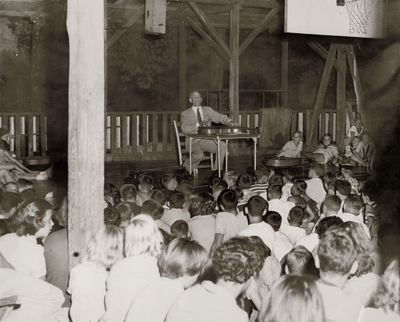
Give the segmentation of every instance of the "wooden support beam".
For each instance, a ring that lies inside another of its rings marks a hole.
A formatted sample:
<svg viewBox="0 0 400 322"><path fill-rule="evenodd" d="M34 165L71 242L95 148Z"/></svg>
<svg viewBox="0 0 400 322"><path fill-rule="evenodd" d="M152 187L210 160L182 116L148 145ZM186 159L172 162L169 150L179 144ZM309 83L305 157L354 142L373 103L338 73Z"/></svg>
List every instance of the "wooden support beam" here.
<svg viewBox="0 0 400 322"><path fill-rule="evenodd" d="M346 48L344 44L339 44L338 49L338 56L337 60L340 68L337 71L337 76L336 99L337 121L337 134L336 141L338 146L342 147L345 136L346 112Z"/></svg>
<svg viewBox="0 0 400 322"><path fill-rule="evenodd" d="M68 228L69 264L70 268L78 264L89 240L92 236L104 223L103 209L104 197L104 183L105 135L104 131L105 125L105 51L105 1L91 0L68 0L67 11L67 26L70 48L69 92L68 179L68 207L69 211Z"/></svg>
<svg viewBox="0 0 400 322"><path fill-rule="evenodd" d="M281 87L283 92L282 93L282 107L288 107L288 91L287 93L288 87L288 41L289 40L286 39L282 40L282 57L281 78Z"/></svg>
<svg viewBox="0 0 400 322"><path fill-rule="evenodd" d="M230 47L231 55L230 66L229 89L229 103L230 117L232 117L235 122L239 122L239 44L240 22L240 5L236 3L230 13Z"/></svg>
<svg viewBox="0 0 400 322"><path fill-rule="evenodd" d="M166 0L145 0L145 33L152 34L165 34L166 22Z"/></svg>
<svg viewBox="0 0 400 322"><path fill-rule="evenodd" d="M120 30L116 31L114 35L108 40L107 45L107 49L108 49L125 33L144 13L144 5L142 5L140 9L122 26Z"/></svg>
<svg viewBox="0 0 400 322"><path fill-rule="evenodd" d="M197 17L204 27L212 36L214 40L223 51L229 56L230 56L230 51L228 47L220 35L217 31L212 25L208 18L196 4L192 2L189 2L189 5Z"/></svg>
<svg viewBox="0 0 400 322"><path fill-rule="evenodd" d="M326 60L328 56L328 51L321 45L315 42L307 42L307 44L323 58ZM341 68L340 67L336 58L334 60L333 66L337 69Z"/></svg>
<svg viewBox="0 0 400 322"><path fill-rule="evenodd" d="M322 76L321 82L319 88L314 106L310 128L309 135L306 143L307 147L311 147L313 143L318 126L318 122L320 113L322 109L323 104L333 65L334 60L338 45L331 43L330 47Z"/></svg>
<svg viewBox="0 0 400 322"><path fill-rule="evenodd" d="M189 17L185 19L187 23L205 39L209 44L211 46L227 61L228 61L229 63L231 55L229 51L228 53L219 46L204 30L200 27Z"/></svg>
<svg viewBox="0 0 400 322"><path fill-rule="evenodd" d="M175 3L185 3L189 2L194 3L214 5L233 5L238 4L247 7L261 8L274 9L279 9L279 5L277 1L273 0L217 0L219 1L213 0L167 0L168 2Z"/></svg>
<svg viewBox="0 0 400 322"><path fill-rule="evenodd" d="M186 25L185 21L181 21L179 28L179 80L180 102L180 110L182 111L186 109L187 102L186 97L187 99L187 78L186 80L187 72L186 65L187 61L186 48Z"/></svg>
<svg viewBox="0 0 400 322"><path fill-rule="evenodd" d="M256 37L266 26L270 21L276 14L278 11L278 9L272 9L264 18L258 25L248 36L242 43L240 46L239 50L239 54L240 56L243 52L250 44Z"/></svg>
<svg viewBox="0 0 400 322"><path fill-rule="evenodd" d="M357 112L362 115L363 115L363 96L362 87L360 79L360 77L357 66L356 57L354 53L353 45L349 44L346 45L347 58L352 77L356 95L357 101Z"/></svg>

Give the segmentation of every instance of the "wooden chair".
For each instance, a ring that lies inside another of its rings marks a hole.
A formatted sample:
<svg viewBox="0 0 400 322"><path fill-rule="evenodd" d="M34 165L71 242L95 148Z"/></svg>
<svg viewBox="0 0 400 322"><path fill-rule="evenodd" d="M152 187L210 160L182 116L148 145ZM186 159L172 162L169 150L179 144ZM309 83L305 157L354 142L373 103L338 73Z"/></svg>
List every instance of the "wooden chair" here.
<svg viewBox="0 0 400 322"><path fill-rule="evenodd" d="M178 151L179 165L182 166L184 162L188 157L189 159L189 152L186 148L185 143L186 136L181 130L181 123L174 120L174 125L176 137ZM214 161L213 154L209 152L209 155L206 155L202 160L197 169L192 169L195 177L199 176L198 175L198 169L199 169L210 168L212 172L213 171ZM208 154L208 152L204 153Z"/></svg>

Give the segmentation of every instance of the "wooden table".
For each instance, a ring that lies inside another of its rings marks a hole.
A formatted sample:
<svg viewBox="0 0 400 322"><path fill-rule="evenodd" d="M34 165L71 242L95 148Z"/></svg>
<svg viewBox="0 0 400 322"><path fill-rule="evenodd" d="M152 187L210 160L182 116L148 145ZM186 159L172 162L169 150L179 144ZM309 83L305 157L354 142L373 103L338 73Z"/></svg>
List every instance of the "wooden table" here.
<svg viewBox="0 0 400 322"><path fill-rule="evenodd" d="M226 140L226 154L225 159L226 167L226 171L228 171L228 153L229 147L228 149L229 140L249 139L253 139L254 149L254 171L256 168L257 141L259 137L259 134L243 133L237 133L227 134L217 133L215 134L187 134L187 137L189 137L189 159L190 165L189 172L192 173L192 166L191 162L192 154L192 143L193 139L198 139L213 140L216 142L218 152L220 149L220 144L221 140ZM218 174L221 178L221 162L220 158L219 153L217 153L218 167Z"/></svg>

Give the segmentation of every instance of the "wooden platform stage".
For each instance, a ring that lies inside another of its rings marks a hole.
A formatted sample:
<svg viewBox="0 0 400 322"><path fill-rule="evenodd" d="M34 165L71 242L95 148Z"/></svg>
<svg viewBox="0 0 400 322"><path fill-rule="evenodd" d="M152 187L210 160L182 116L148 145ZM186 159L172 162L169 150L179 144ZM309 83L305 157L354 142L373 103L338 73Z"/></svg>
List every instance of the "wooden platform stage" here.
<svg viewBox="0 0 400 322"><path fill-rule="evenodd" d="M110 162L105 162L105 182L114 184L117 189L125 182L134 180L131 175L145 171L150 173L153 177L155 182L154 184L155 188L161 187L161 174L173 172L179 175L185 173L185 169L178 166L176 160L150 160L148 161ZM48 192L53 191L55 196L63 196L67 194L68 171L68 167L66 163L54 163L54 174L52 180L42 181L35 181L34 186L40 196L45 196ZM253 155L247 155L245 156L229 156L229 170L234 170L237 174L246 173L252 174L253 169ZM211 175L211 169L200 169L196 187L197 192L207 189L208 179ZM356 178L362 181L367 178L366 168L360 167L354 167L353 171ZM263 161L270 157L270 154L264 154L260 153L257 157L257 167L263 167ZM308 168L306 166L295 168L300 177L307 177ZM337 172L338 168L334 166L326 166L326 171ZM41 171L46 169L49 165L41 165L34 168Z"/></svg>

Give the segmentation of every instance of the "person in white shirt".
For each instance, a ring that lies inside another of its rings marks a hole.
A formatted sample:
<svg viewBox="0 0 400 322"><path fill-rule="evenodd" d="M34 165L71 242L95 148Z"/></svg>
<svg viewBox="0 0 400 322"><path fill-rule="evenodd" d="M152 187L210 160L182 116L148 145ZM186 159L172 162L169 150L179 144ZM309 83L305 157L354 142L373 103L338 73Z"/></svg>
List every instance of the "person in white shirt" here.
<svg viewBox="0 0 400 322"><path fill-rule="evenodd" d="M170 195L168 203L170 208L170 209L164 211L164 213L162 217L161 216L161 220L165 222L166 224L171 226L175 221L180 220L189 221L190 217L190 214L188 210L183 209L185 204L185 196L182 192L178 191L173 191Z"/></svg>
<svg viewBox="0 0 400 322"><path fill-rule="evenodd" d="M324 169L324 167L320 164L316 163L312 163L309 170L308 175L309 179L304 181L308 184L307 185L306 194L312 199L317 203L319 209L326 195L326 192L324 188L323 182L320 177L322 176Z"/></svg>
<svg viewBox="0 0 400 322"><path fill-rule="evenodd" d="M284 233L284 234L288 236L292 244L295 245L300 238L306 235L306 231L302 228L300 228L300 226L306 219L306 213L305 211L302 207L298 206L294 206L289 212L288 219L289 225L281 225L280 231Z"/></svg>
<svg viewBox="0 0 400 322"><path fill-rule="evenodd" d="M339 213L343 212L343 208L344 202L347 196L350 194L352 189L351 184L349 181L345 180L336 180L335 189L335 194L340 198L341 202L341 206L338 212Z"/></svg>
<svg viewBox="0 0 400 322"><path fill-rule="evenodd" d="M163 250L158 260L158 266L160 270L161 277L146 287L136 296L131 305L126 317L125 322L137 321L144 322L163 322L169 310L174 302L186 289L190 287L197 281L200 271L208 259L208 255L202 246L195 242L180 238L175 238Z"/></svg>
<svg viewBox="0 0 400 322"><path fill-rule="evenodd" d="M273 184L268 187L267 191L269 208L270 211L275 211L279 213L282 217L282 223L288 225L288 218L289 212L294 206L295 208L295 203L288 201L283 200L281 199L282 191L282 186L274 184Z"/></svg>
<svg viewBox="0 0 400 322"><path fill-rule="evenodd" d="M295 246L286 256L286 261L284 267L286 274L309 275L316 276L314 277L319 277L319 273L317 267L316 269L314 258L311 252L302 246Z"/></svg>

